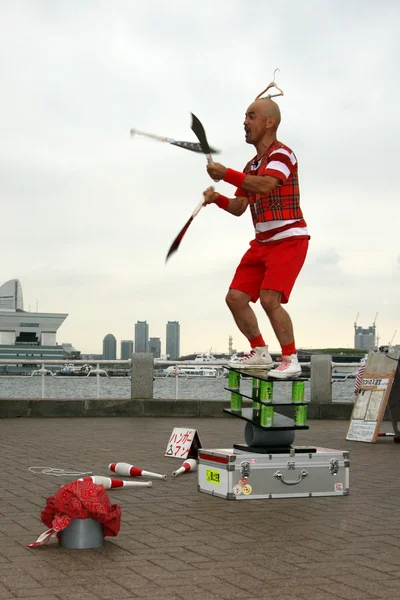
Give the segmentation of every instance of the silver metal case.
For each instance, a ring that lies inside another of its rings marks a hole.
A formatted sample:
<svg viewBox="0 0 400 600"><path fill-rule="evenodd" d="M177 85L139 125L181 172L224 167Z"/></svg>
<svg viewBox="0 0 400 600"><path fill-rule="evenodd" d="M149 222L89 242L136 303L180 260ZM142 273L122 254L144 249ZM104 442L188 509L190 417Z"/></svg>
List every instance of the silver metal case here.
<svg viewBox="0 0 400 600"><path fill-rule="evenodd" d="M278 453L258 453L235 449L201 449L199 453L198 476L198 487L199 491L231 500L238 500L325 496L343 496L349 494L349 452L318 447L294 446Z"/></svg>

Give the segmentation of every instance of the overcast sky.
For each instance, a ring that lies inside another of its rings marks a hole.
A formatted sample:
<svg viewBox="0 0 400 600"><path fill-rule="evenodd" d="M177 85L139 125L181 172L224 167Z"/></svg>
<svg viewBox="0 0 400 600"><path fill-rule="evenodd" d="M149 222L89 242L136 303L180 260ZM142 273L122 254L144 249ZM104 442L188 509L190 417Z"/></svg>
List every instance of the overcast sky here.
<svg viewBox="0 0 400 600"><path fill-rule="evenodd" d="M70 342L83 352L101 352L103 336L112 332L118 340L134 338L134 322L147 319L152 337L161 337L165 353L165 322L178 319L181 325L181 352L227 351L229 334L236 349L247 349L247 341L237 330L223 299L233 274L254 233L249 211L238 219L211 205L201 211L188 231L178 252L165 264L166 251L212 181L207 177L204 157L167 144L130 138L131 127L181 140L197 141L190 127L192 111L204 123L210 143L223 151L217 160L240 171L255 150L244 143L243 116L252 99L268 85L277 67L276 80L285 93L278 101L283 115L278 138L292 148L299 161L302 208L311 233L310 251L287 308L294 319L297 347L353 347L353 323L359 312L358 325L371 326L376 313L380 344L389 342L398 328L394 342L400 343L400 271L398 182L400 10L397 0L368 3L360 0L314 1L203 0L197 3L182 0L70 0L2 0L0 4L0 56L1 110L0 114L1 282L20 278L26 309L70 314L58 332L58 342ZM262 309L256 305L262 333L273 351L280 349ZM233 195L233 187L223 182L216 186L222 194Z"/></svg>

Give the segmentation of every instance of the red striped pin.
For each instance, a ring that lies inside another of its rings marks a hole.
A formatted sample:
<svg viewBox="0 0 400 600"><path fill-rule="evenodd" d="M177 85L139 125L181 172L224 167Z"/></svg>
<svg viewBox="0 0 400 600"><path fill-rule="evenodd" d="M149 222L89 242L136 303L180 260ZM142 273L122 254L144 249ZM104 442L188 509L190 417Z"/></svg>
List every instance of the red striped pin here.
<svg viewBox="0 0 400 600"><path fill-rule="evenodd" d="M152 481L146 482L141 482L127 481L101 476L92 476L88 477L79 479L79 481L91 481L95 484L99 485L103 485L105 489L111 489L123 487L152 487Z"/></svg>
<svg viewBox="0 0 400 600"><path fill-rule="evenodd" d="M149 478L166 480L167 476L163 474L160 474L147 471L125 462L120 462L118 463L112 463L109 465L109 469L119 475L125 476L138 477L147 477Z"/></svg>
<svg viewBox="0 0 400 600"><path fill-rule="evenodd" d="M183 473L185 473L191 471L196 471L197 469L197 461L194 459L188 459L183 462L183 463L181 467L171 474L175 477Z"/></svg>

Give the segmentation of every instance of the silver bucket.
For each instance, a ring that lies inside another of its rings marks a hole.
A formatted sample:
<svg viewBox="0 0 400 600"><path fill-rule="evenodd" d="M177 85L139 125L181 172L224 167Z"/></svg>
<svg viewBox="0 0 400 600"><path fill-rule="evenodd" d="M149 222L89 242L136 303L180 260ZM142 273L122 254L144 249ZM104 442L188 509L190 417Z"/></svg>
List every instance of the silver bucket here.
<svg viewBox="0 0 400 600"><path fill-rule="evenodd" d="M60 532L60 547L67 549L92 549L102 547L104 538L103 533L103 524L100 523L91 518L87 518L83 519L74 519L70 524L70 525Z"/></svg>

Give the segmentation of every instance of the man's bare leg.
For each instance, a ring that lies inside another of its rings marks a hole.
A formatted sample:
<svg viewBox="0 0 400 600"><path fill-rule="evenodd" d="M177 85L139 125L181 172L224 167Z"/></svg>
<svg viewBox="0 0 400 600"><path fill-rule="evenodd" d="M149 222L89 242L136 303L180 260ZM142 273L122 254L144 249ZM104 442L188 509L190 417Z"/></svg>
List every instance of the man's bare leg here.
<svg viewBox="0 0 400 600"><path fill-rule="evenodd" d="M248 340L253 350L239 359L240 368L252 367L257 368L269 369L273 368L274 364L259 329L257 319L253 310L250 306L251 297L247 294L238 290L230 289L226 297L226 301L231 311L235 321L239 329ZM235 365L239 366L235 359Z"/></svg>
<svg viewBox="0 0 400 600"><path fill-rule="evenodd" d="M275 334L281 346L282 347L294 342L294 335L292 322L290 316L282 306L280 302L281 298L281 293L274 290L261 290L260 295L260 302L268 317Z"/></svg>
<svg viewBox="0 0 400 600"><path fill-rule="evenodd" d="M247 294L238 290L230 289L226 297L226 302L239 329L248 340L255 338L260 335L260 332L256 315L250 306L251 297Z"/></svg>
<svg viewBox="0 0 400 600"><path fill-rule="evenodd" d="M282 361L280 365L269 373L269 377L280 379L288 379L301 376L301 367L298 361L295 345L292 321L289 315L281 305L281 293L273 290L262 290L260 294L260 301L270 321L276 336L281 346L282 352Z"/></svg>

